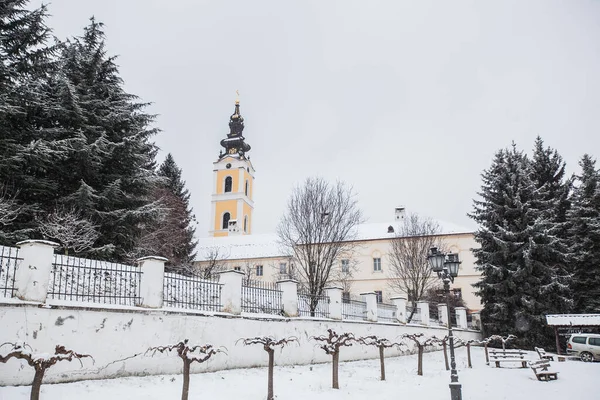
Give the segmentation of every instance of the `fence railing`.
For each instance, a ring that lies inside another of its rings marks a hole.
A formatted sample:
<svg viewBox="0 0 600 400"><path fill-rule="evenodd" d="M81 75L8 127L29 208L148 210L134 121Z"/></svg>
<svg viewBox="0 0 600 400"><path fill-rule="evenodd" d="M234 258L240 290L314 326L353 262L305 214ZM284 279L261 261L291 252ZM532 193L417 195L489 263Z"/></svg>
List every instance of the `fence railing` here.
<svg viewBox="0 0 600 400"><path fill-rule="evenodd" d="M342 300L342 319L365 320L367 319L367 305L365 301L354 299L346 299L348 298Z"/></svg>
<svg viewBox="0 0 600 400"><path fill-rule="evenodd" d="M19 248L0 246L0 297L14 297L16 293L15 282L16 272L21 260L18 256Z"/></svg>
<svg viewBox="0 0 600 400"><path fill-rule="evenodd" d="M330 300L328 296L322 295L320 296L312 295L306 291L298 290L298 314L301 316L309 316L314 317L329 318L329 306Z"/></svg>
<svg viewBox="0 0 600 400"><path fill-rule="evenodd" d="M396 315L396 306L392 304L378 303L377 305L377 309L378 321L393 322L397 322Z"/></svg>
<svg viewBox="0 0 600 400"><path fill-rule="evenodd" d="M48 290L48 297L53 299L73 301L125 305L134 306L140 302L140 285L142 273L138 267L104 261L73 257L55 254L53 261Z"/></svg>
<svg viewBox="0 0 600 400"><path fill-rule="evenodd" d="M279 290L276 283L257 281L250 281L243 282L242 287L242 294L241 299L242 311L252 313L263 313L280 315L284 315L282 300L282 291Z"/></svg>
<svg viewBox="0 0 600 400"><path fill-rule="evenodd" d="M222 306L221 295L222 285L218 283L218 277L214 279L205 279L195 276L186 276L174 273L165 273L163 284L163 303L165 307L170 307L210 311L220 311Z"/></svg>

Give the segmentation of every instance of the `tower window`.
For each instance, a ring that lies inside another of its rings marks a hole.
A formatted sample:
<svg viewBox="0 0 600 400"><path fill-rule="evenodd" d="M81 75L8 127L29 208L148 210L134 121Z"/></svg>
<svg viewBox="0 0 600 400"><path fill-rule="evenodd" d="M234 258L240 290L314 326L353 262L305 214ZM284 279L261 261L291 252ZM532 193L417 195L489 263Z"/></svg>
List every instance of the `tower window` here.
<svg viewBox="0 0 600 400"><path fill-rule="evenodd" d="M224 188L224 192L231 192L232 190L232 177L228 176L227 178L226 176Z"/></svg>
<svg viewBox="0 0 600 400"><path fill-rule="evenodd" d="M222 225L222 229L228 229L229 221L231 217L229 212L227 212L223 214Z"/></svg>
<svg viewBox="0 0 600 400"><path fill-rule="evenodd" d="M247 233L248 231L248 216L246 216L248 215L244 216L243 227L244 232Z"/></svg>
<svg viewBox="0 0 600 400"><path fill-rule="evenodd" d="M247 180L246 179L245 186L245 195L248 196L249 185L249 181Z"/></svg>

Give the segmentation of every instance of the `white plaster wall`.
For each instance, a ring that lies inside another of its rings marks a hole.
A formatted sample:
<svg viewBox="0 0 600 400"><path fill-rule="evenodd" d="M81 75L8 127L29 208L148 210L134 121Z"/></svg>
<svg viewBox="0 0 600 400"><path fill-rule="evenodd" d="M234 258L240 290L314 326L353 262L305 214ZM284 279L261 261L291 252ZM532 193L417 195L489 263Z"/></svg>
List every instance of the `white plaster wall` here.
<svg viewBox="0 0 600 400"><path fill-rule="evenodd" d="M311 336L324 334L329 327L338 332L353 332L356 336L375 335L395 339L404 332L423 332L427 334L442 336L447 332L444 328L349 321L336 321L295 318L291 319L278 318L236 317L223 314L214 316L161 310L113 309L68 306L48 308L42 308L32 304L0 304L0 318L3 327L0 331L0 343L22 340L31 345L35 352L52 353L56 344L60 344L81 353L92 354L96 360L93 366L89 360L84 360L84 367L80 368L78 361L59 363L48 370L44 379L44 383L51 383L134 375L181 374L182 366L180 359L174 355L157 355L153 357L142 355L150 346L173 344L188 337L191 344L209 344L226 347L228 355L218 354L204 364L193 364L193 372L260 366L266 366L267 356L261 346L245 346L235 343L239 338L268 335L278 338L293 336L299 337L300 345L291 345L276 353L276 365L303 364L329 362L330 358L310 340ZM33 370L24 361L11 359L7 364L0 364L0 385L13 385L30 384L33 378ZM375 348L358 345L341 349L341 360L357 360L379 357ZM456 336L466 338L480 338L479 332L456 330ZM397 350L390 349L385 351L389 356L400 355ZM115 362L139 353L141 355L122 361ZM7 351L6 345L1 351Z"/></svg>

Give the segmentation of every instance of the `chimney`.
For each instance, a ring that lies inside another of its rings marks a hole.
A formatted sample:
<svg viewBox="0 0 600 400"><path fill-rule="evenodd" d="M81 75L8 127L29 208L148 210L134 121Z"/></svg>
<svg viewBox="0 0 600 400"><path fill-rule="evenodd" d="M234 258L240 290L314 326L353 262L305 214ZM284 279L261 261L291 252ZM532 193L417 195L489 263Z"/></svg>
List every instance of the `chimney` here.
<svg viewBox="0 0 600 400"><path fill-rule="evenodd" d="M230 236L239 234L239 228L237 224L237 220L233 219L228 221L228 228L229 234Z"/></svg>
<svg viewBox="0 0 600 400"><path fill-rule="evenodd" d="M405 216L405 207L401 206L395 208L395 219L396 221L400 221L404 220Z"/></svg>

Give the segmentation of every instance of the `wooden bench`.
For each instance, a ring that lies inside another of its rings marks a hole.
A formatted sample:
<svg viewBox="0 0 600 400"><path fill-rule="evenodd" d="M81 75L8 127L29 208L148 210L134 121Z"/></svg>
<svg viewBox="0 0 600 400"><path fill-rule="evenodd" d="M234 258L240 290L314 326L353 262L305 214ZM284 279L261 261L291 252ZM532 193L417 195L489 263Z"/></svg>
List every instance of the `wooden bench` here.
<svg viewBox="0 0 600 400"><path fill-rule="evenodd" d="M528 360L526 359L527 353L521 350L490 350L490 360L495 363L496 367L500 368L500 363L520 363L522 368L527 368L527 364Z"/></svg>
<svg viewBox="0 0 600 400"><path fill-rule="evenodd" d="M554 361L554 357L550 355L547 355L544 349L542 348L535 347L535 349L538 354L540 358L540 360L545 360Z"/></svg>
<svg viewBox="0 0 600 400"><path fill-rule="evenodd" d="M531 369L532 369L536 376L539 381L544 381L557 380L557 372L549 371L550 366L550 362L547 360L541 360L537 361L528 363Z"/></svg>

